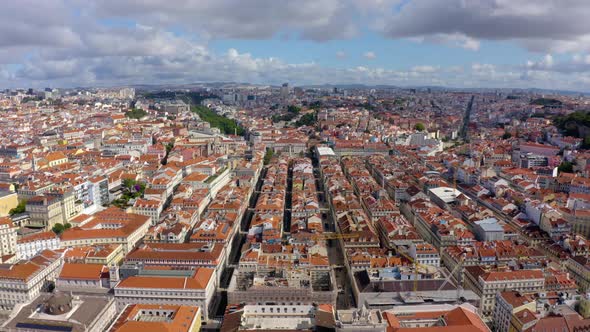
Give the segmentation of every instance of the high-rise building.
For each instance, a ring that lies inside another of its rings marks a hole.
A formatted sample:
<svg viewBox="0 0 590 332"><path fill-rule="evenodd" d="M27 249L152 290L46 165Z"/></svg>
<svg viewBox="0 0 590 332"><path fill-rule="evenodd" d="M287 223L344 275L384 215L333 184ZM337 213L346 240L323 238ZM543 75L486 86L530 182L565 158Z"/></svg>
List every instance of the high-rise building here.
<svg viewBox="0 0 590 332"><path fill-rule="evenodd" d="M289 87L288 83L283 83L280 90L280 94L281 98L288 98L289 94Z"/></svg>

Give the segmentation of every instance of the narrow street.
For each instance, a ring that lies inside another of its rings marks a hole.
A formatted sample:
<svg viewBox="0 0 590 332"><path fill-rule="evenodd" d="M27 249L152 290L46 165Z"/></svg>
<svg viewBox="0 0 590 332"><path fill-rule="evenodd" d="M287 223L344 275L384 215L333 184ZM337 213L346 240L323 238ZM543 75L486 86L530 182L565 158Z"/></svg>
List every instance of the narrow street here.
<svg viewBox="0 0 590 332"><path fill-rule="evenodd" d="M259 177L256 181L256 186L250 198L248 206L241 220L239 229L232 241L231 250L226 266L221 275L217 293L218 301L217 307L215 311L217 319L222 319L227 303L227 292L226 290L230 283L232 277L241 255L241 250L246 240L246 233L248 229L254 213L252 209L255 207L263 180L266 174L266 166L261 172Z"/></svg>
<svg viewBox="0 0 590 332"><path fill-rule="evenodd" d="M336 286L339 291L337 299L337 309L348 309L354 306L354 300L352 294L351 284L346 266L344 263L345 257L344 250L341 246L341 242L337 239L330 239L326 241L328 256L330 264L334 271L337 284ZM322 214L321 214L325 232L336 232L336 226L331 214L327 194L324 189L321 177L320 179L319 163L315 156L310 156L314 170L314 176L316 180L316 187L318 191L318 200Z"/></svg>

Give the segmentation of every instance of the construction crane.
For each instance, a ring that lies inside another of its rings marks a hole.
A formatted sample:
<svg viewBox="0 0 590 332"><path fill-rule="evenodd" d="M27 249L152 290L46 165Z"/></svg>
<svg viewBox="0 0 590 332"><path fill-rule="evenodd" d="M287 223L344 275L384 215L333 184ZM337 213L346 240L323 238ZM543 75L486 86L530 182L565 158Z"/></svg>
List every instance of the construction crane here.
<svg viewBox="0 0 590 332"><path fill-rule="evenodd" d="M417 262L417 260L416 260L407 254L401 251L398 251L398 255L399 254L407 259L414 265L414 269L413 292L416 293L418 288L418 267L420 267L424 268L427 272L433 268L432 266L428 266Z"/></svg>
<svg viewBox="0 0 590 332"><path fill-rule="evenodd" d="M418 267L423 267L427 272L433 268L432 266L428 266L417 262L417 261L407 254L403 252L397 252L401 255L409 260L414 264L414 280L413 291L414 295L417 292L418 284L417 285L418 279L417 277L418 273ZM445 280L438 289L437 292L440 292L444 287L450 280L455 273L462 267L464 259L466 259L464 253L460 260L453 270L445 279ZM460 296L461 289L459 284L457 290L457 300L459 300ZM445 298L447 297L431 296L430 297L441 298Z"/></svg>
<svg viewBox="0 0 590 332"><path fill-rule="evenodd" d="M462 268L464 259L465 259L465 254L463 254L461 258L457 264L450 273L445 279L444 281L438 289L437 291L441 291L448 282L450 282L450 280L456 272ZM461 278L457 278L457 281L458 285L456 286L459 286L460 281L459 279Z"/></svg>
<svg viewBox="0 0 590 332"><path fill-rule="evenodd" d="M450 273L445 279L444 281L438 289L437 292L440 292L444 287L450 280L457 271L462 269L464 261L466 257L466 253L463 253L457 264ZM458 277L457 278L457 287L456 300L460 302L461 295L462 285L461 285L463 272L461 270L460 273Z"/></svg>

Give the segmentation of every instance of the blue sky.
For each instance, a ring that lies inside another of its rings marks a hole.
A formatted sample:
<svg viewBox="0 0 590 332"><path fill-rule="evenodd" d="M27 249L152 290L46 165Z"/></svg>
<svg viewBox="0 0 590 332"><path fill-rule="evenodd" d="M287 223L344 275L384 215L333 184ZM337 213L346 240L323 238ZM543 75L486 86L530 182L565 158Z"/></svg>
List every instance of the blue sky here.
<svg viewBox="0 0 590 332"><path fill-rule="evenodd" d="M182 0L168 1L148 0L139 2L132 0L4 0L0 20L0 87L113 85L231 81L270 84L289 82L293 84L349 83L409 85L438 85L460 87L531 87L590 91L590 25L586 19L590 13L590 2L579 0L301 0L295 2L270 0Z"/></svg>
<svg viewBox="0 0 590 332"><path fill-rule="evenodd" d="M386 39L374 32L367 31L360 36L350 40L339 40L323 42L308 41L294 38L287 40L275 38L268 40L240 40L232 39L211 41L210 47L218 53L222 53L231 47L251 54L256 57L277 57L289 62L314 62L324 66L341 67L361 66L384 67L395 69L402 69L413 66L424 65L449 66L460 66L476 62L481 62L499 65L509 64L522 65L529 59L538 57L540 55L530 53L512 42L499 42L495 41L483 42L479 51L472 51L446 45L427 43L419 43L406 40L394 40ZM369 51L375 53L376 58L369 60L362 55ZM346 55L342 58L337 57L337 52L342 52Z"/></svg>

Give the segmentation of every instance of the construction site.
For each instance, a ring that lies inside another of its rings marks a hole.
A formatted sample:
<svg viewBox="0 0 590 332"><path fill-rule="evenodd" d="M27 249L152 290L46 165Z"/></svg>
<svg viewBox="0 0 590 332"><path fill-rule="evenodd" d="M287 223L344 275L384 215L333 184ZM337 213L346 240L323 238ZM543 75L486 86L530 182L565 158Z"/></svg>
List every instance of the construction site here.
<svg viewBox="0 0 590 332"><path fill-rule="evenodd" d="M255 270L245 269L238 269L232 278L228 290L228 300L232 303L284 304L303 304L320 303L335 304L338 292L336 288L336 282L333 270L302 268L288 269L263 267Z"/></svg>

